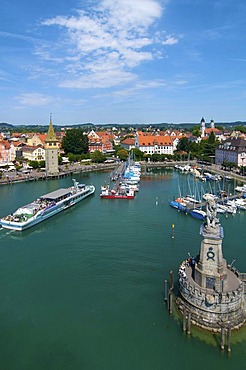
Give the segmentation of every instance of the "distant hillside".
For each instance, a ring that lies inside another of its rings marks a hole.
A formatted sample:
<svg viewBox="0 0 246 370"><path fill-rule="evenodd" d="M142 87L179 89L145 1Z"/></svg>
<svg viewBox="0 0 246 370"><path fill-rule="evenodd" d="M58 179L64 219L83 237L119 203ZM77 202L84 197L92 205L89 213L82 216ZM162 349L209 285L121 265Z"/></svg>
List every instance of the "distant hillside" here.
<svg viewBox="0 0 246 370"><path fill-rule="evenodd" d="M11 124L6 123L2 122L1 124L0 122L0 129L5 129L3 128L8 129L12 129L14 126Z"/></svg>
<svg viewBox="0 0 246 370"><path fill-rule="evenodd" d="M119 123L109 124L104 124L82 123L71 124L59 125L53 125L55 131L60 131L61 127L66 128L81 128L87 131L94 129L110 128L114 127L123 128L129 129L130 127L138 130L145 129L149 127L155 128L160 130L171 129L184 129L188 130L195 126L199 126L200 124L199 122L195 123L190 123L181 123L177 124L169 123L149 123L143 124L133 123L117 124ZM27 125L22 124L20 125L15 125L7 123L2 122L0 125L0 131L9 131L26 132L28 131L33 132L38 132L43 133L48 131L48 125L39 125L41 124ZM236 121L234 122L215 122L215 127L219 126L224 127L224 129L232 129L236 126L246 126L246 121ZM209 127L209 123L206 123L206 127Z"/></svg>

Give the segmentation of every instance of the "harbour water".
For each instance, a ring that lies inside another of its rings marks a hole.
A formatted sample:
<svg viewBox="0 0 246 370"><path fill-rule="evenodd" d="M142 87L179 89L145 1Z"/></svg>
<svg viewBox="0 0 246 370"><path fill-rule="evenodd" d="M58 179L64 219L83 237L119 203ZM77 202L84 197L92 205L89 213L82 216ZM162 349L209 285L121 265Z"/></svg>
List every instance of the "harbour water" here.
<svg viewBox="0 0 246 370"><path fill-rule="evenodd" d="M168 203L178 191L179 175L171 170L157 171L141 179L140 190L134 200L115 200L99 199L100 186L108 180L109 173L99 172L75 175L78 181L97 186L95 194L72 208L22 233L0 229L0 368L4 370L61 370L65 369L86 370L136 370L189 369L194 368L215 370L244 369L246 359L245 330L233 335L231 355L220 351L217 337L203 335L193 331L189 337L182 332L182 324L177 317L169 316L164 301L164 279L168 279L170 270L174 271L176 281L179 264L188 254L197 255L200 245L200 222L171 208ZM62 187L70 186L73 180L69 177L58 180L42 181L2 186L0 190L0 216L4 216L41 195ZM245 235L246 212L241 211L239 215L219 215L224 231L223 254L229 263L236 259L234 264L241 272L246 272ZM172 239L172 224L174 224L174 239Z"/></svg>

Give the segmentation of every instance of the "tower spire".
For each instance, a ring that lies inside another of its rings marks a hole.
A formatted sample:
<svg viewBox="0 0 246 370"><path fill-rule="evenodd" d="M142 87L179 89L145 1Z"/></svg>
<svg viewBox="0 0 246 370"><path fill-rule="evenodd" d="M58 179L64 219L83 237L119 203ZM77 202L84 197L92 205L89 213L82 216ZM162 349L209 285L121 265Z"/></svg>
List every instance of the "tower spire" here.
<svg viewBox="0 0 246 370"><path fill-rule="evenodd" d="M58 140L55 134L52 122L52 113L50 113L50 120L49 127L46 139L45 138L45 142L57 142Z"/></svg>
<svg viewBox="0 0 246 370"><path fill-rule="evenodd" d="M45 149L45 166L47 174L55 174L59 173L58 163L59 145L59 141L56 136L53 126L52 121L52 114L50 114L50 119L48 131L45 141L44 147Z"/></svg>

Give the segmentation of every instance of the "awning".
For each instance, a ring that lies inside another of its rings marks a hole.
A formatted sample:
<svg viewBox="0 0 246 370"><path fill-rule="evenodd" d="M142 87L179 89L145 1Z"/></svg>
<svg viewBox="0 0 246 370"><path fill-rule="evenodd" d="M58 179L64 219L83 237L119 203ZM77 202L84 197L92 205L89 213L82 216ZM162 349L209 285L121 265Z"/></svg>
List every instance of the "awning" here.
<svg viewBox="0 0 246 370"><path fill-rule="evenodd" d="M64 196L70 193L71 193L71 191L67 189L60 189L55 191L42 196L41 198L43 199L50 200L55 200Z"/></svg>
<svg viewBox="0 0 246 370"><path fill-rule="evenodd" d="M12 162L8 162L6 163L0 163L0 167L10 166L14 166L14 163Z"/></svg>

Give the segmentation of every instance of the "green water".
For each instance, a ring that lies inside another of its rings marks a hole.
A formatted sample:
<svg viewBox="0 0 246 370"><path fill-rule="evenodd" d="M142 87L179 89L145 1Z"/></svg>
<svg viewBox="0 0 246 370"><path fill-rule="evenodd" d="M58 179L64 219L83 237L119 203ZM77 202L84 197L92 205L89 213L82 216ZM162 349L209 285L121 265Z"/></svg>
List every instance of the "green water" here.
<svg viewBox="0 0 246 370"><path fill-rule="evenodd" d="M93 183L97 189L95 194L72 208L22 233L0 230L0 370L76 369L81 370L131 370L192 369L197 366L201 369L244 369L246 357L244 331L233 335L232 354L220 353L217 338L193 332L189 338L183 334L181 321L169 315L163 300L163 284L172 269L176 273L180 262L187 257L187 253L197 254L200 246L199 221L179 213L168 205L177 189L178 174L169 171L141 179L140 191L134 200L108 200L99 198L100 185L107 181L109 173L94 173L75 175L80 182ZM70 186L72 182L71 177L59 180L17 184L0 187L0 216L4 216L41 195L61 187ZM242 212L236 216L220 217L225 233L223 248L225 258L230 262L234 259L237 269L246 272L245 237L246 213ZM172 224L176 226L172 240Z"/></svg>

